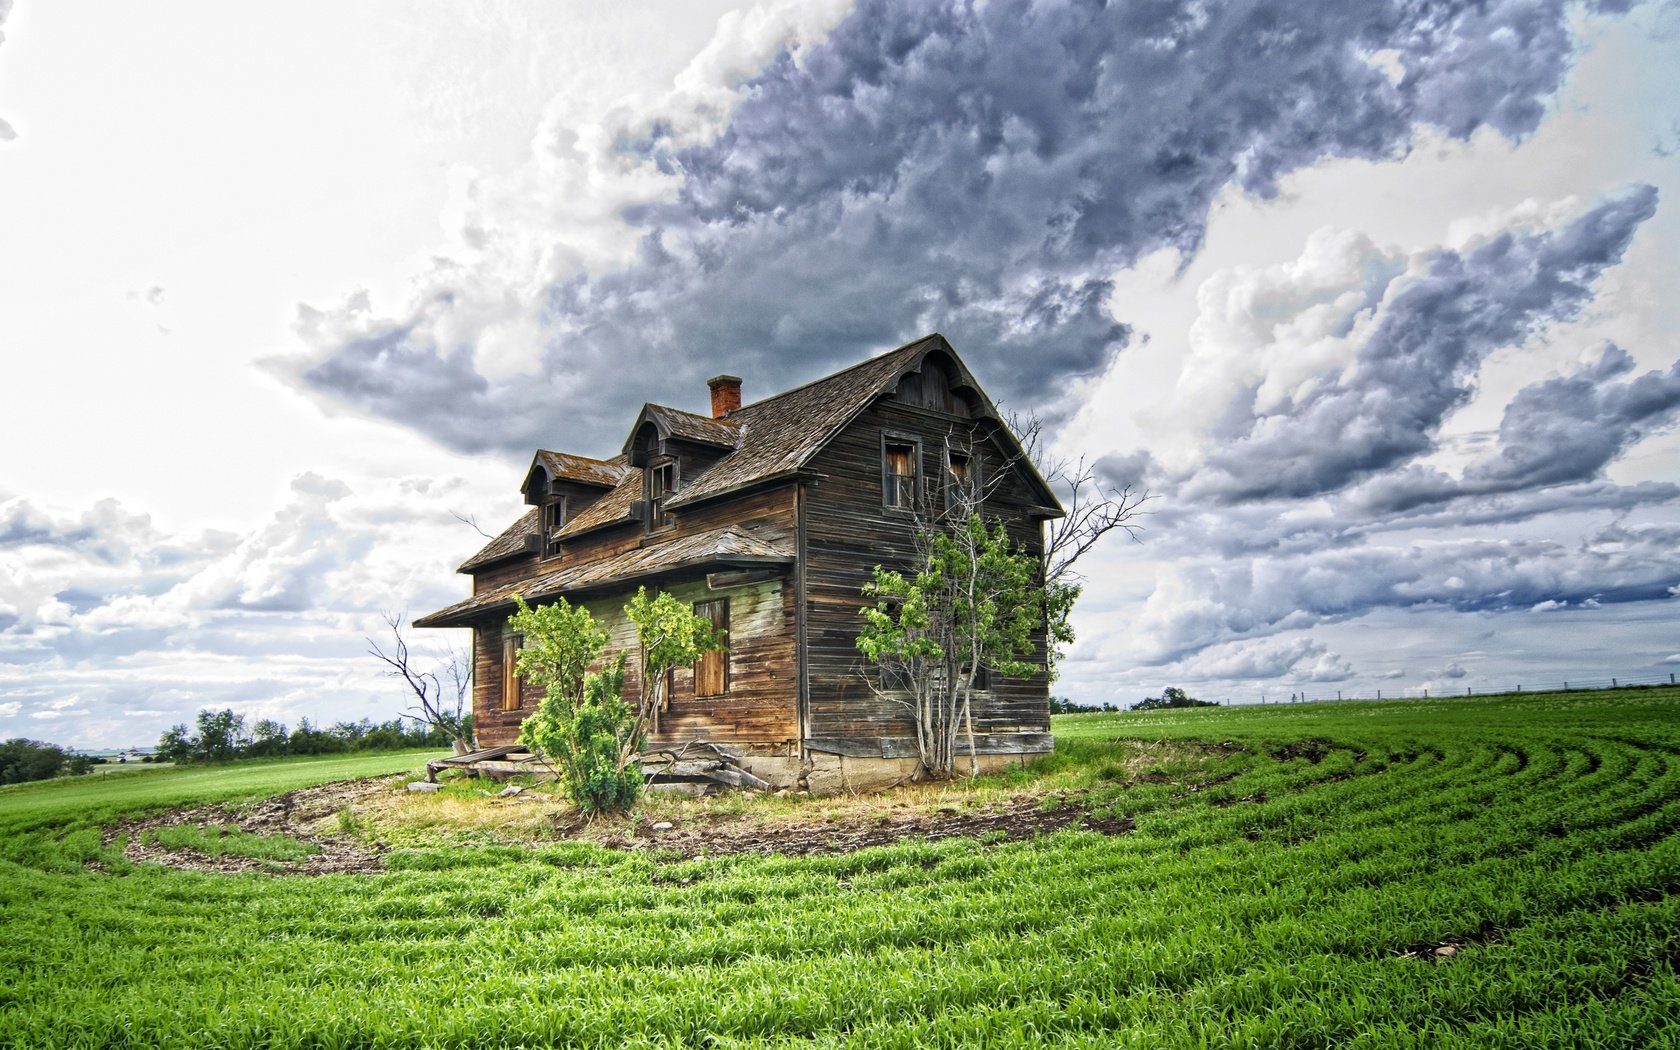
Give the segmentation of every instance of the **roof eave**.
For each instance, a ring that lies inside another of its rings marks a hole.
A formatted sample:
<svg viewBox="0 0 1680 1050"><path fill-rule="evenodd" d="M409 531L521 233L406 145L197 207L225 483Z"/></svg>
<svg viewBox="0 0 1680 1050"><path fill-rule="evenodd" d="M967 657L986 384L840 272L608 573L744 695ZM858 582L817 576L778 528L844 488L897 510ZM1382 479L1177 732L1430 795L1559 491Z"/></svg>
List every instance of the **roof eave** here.
<svg viewBox="0 0 1680 1050"><path fill-rule="evenodd" d="M698 576L717 566L740 568L786 567L793 563L793 557L738 554L719 554L667 566L654 566L578 586L526 591L516 590L483 606L460 608L475 599L469 598L411 621L414 628L452 628L469 626L480 620L515 608L514 595L519 595L528 601L597 593L620 589L659 577L693 573Z"/></svg>

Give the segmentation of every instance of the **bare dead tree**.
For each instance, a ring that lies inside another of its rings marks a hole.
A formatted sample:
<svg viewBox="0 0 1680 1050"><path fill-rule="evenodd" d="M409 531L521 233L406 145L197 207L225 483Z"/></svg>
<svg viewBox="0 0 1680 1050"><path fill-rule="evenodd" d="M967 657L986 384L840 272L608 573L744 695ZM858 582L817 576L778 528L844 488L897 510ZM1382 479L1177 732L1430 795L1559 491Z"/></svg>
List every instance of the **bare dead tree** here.
<svg viewBox="0 0 1680 1050"><path fill-rule="evenodd" d="M481 536L487 539L494 539L495 537L483 530L478 523L475 515L466 515L450 509L449 513L457 520L469 526Z"/></svg>
<svg viewBox="0 0 1680 1050"><path fill-rule="evenodd" d="M440 729L450 736L455 754L465 754L472 750L470 719L470 692L472 677L471 657L452 646L441 658L444 662L444 673L449 680L448 687L434 671L419 669L402 631L402 617L385 611L382 616L393 635L393 651L389 655L372 638L367 638L368 653L387 665L386 677L401 678L418 700L418 704L404 710L423 724Z"/></svg>
<svg viewBox="0 0 1680 1050"><path fill-rule="evenodd" d="M1047 523L1046 546L1046 579L1052 582L1074 584L1081 578L1072 570L1075 563L1110 533L1120 529L1136 542L1144 528L1137 519L1147 513L1145 506L1155 498L1148 490L1132 484L1105 487L1087 457L1056 457L1049 452L1041 420L1034 414L1009 413L1006 421L1019 440L1028 459L1064 501L1066 516Z"/></svg>

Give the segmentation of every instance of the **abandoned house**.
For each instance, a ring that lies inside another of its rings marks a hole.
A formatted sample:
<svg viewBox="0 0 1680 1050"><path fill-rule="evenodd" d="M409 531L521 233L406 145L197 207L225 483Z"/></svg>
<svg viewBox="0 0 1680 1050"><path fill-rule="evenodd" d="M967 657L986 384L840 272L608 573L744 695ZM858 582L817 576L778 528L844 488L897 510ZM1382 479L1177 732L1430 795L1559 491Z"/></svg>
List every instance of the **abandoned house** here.
<svg viewBox="0 0 1680 1050"><path fill-rule="evenodd" d="M472 628L475 681L472 710L480 747L510 746L542 695L513 672L520 639L506 628L516 593L533 605L561 598L586 607L611 631L610 651L633 651L634 633L621 608L641 584L677 595L726 632L727 648L675 672L649 750L706 742L723 747L753 776L775 786L803 786L819 792L875 786L911 775L918 764L912 715L855 649L863 587L876 564L908 569L916 514L950 499L953 485L983 495L982 514L1004 521L1015 541L1042 557L1044 520L1062 515L1060 505L970 372L942 335L934 334L793 390L744 405L742 379L725 375L710 380L710 415L646 403L618 454L606 459L537 450L521 489L530 510L458 568L473 577L472 597L414 621L417 627ZM1048 677L1043 671L1025 680L988 675L974 698L975 747L983 769L996 769L1050 751ZM633 655L624 688L628 700L640 695Z"/></svg>

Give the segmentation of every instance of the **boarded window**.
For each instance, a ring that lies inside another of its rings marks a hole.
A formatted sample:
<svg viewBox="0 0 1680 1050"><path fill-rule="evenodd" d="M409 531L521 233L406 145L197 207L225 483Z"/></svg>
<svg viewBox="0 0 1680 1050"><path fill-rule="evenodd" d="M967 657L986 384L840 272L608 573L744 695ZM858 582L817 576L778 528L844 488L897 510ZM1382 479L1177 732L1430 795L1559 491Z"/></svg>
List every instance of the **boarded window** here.
<svg viewBox="0 0 1680 1050"><path fill-rule="evenodd" d="M502 670L502 710L507 711L518 710L521 706L522 681L517 673L517 655L523 644L523 636L518 634L510 634L503 637Z"/></svg>
<svg viewBox="0 0 1680 1050"><path fill-rule="evenodd" d="M883 504L887 507L909 510L914 508L916 491L916 446L912 443L887 440L884 445L883 460Z"/></svg>
<svg viewBox="0 0 1680 1050"><path fill-rule="evenodd" d="M729 685L729 653L727 649L704 652L694 666L695 696L699 698L720 696L727 693ZM708 619L723 646L729 646L729 606L727 598L696 602L693 606L697 616Z"/></svg>

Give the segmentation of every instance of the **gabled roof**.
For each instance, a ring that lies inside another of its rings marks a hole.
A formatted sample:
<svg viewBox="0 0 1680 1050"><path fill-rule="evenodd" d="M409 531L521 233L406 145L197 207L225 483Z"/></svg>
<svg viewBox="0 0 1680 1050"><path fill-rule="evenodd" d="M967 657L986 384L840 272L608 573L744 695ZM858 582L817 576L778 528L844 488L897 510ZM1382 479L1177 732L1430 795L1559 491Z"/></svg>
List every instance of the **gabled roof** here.
<svg viewBox="0 0 1680 1050"><path fill-rule="evenodd" d="M731 450L696 475L682 477L679 489L666 505L676 510L743 489L795 475L877 397L892 390L901 377L917 368L928 353L939 349L954 362L960 383L974 392L987 416L1000 419L994 406L943 336L935 333L797 388L745 405L719 420L660 405L644 405L625 443L626 457L634 444L637 430L650 421L665 435ZM633 505L643 497L641 472L622 468L616 486L571 519L559 534L564 539L632 520ZM535 534L538 522L529 514L461 567L463 572L526 549L508 533ZM999 436L1042 500L1046 513L1060 513L1060 504L1006 426L999 426ZM625 463L623 455L611 463Z"/></svg>
<svg viewBox="0 0 1680 1050"><path fill-rule="evenodd" d="M795 559L791 543L784 537L762 535L749 528L734 525L673 538L597 560L563 565L533 578L519 580L494 588L413 621L416 627L458 627L483 614L512 608L516 593L530 602L634 583L641 579L682 570L699 570L714 567L776 566L789 564Z"/></svg>
<svg viewBox="0 0 1680 1050"><path fill-rule="evenodd" d="M602 460L566 453L544 450L538 450L533 460L532 469L542 465L550 477L610 490L618 483L625 471L623 459Z"/></svg>
<svg viewBox="0 0 1680 1050"><path fill-rule="evenodd" d="M771 479L787 476L799 470L838 432L933 347L947 345L937 333L795 389L747 405L732 412L728 418L742 429L742 439L735 453L724 458L691 482L686 482L668 505L675 509Z"/></svg>
<svg viewBox="0 0 1680 1050"><path fill-rule="evenodd" d="M637 433L645 423L653 423L662 439L673 437L726 450L737 449L741 435L739 425L732 419L717 419L666 406L646 402L631 428L622 450L623 456L631 456Z"/></svg>

